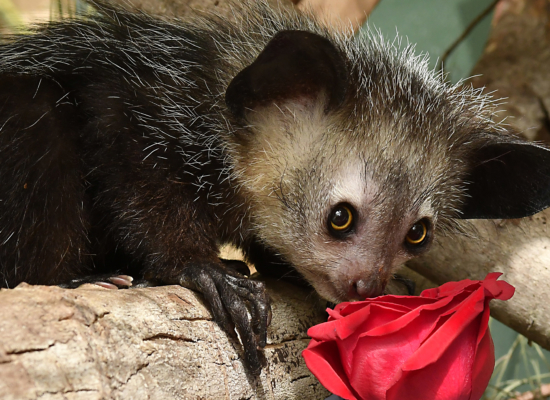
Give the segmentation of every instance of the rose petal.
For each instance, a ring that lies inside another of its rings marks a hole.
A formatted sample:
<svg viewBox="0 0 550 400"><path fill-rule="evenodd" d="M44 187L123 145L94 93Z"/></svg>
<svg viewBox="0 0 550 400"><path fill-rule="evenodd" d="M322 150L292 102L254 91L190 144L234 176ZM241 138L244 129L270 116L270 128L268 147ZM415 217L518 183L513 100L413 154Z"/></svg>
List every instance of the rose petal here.
<svg viewBox="0 0 550 400"><path fill-rule="evenodd" d="M469 323L446 349L433 363L425 365L421 369L409 370L403 369L401 376L397 376L395 383L387 392L387 400L424 400L428 399L447 400L471 400L472 378L471 373L475 356L477 343L477 332L479 328L479 321L474 320ZM438 343L431 343L430 350L437 351ZM420 348L426 348L424 343Z"/></svg>
<svg viewBox="0 0 550 400"><path fill-rule="evenodd" d="M481 398L489 383L494 367L495 362L494 345L490 334L489 329L485 329L485 334L479 343L477 347L474 364L472 368L472 374L473 378L472 387L472 392L469 400L477 400Z"/></svg>
<svg viewBox="0 0 550 400"><path fill-rule="evenodd" d="M501 272L491 272L487 274L484 280L485 281L491 280L495 280L496 281L499 277L503 275L503 273Z"/></svg>
<svg viewBox="0 0 550 400"><path fill-rule="evenodd" d="M357 393L362 394L362 398L385 399L385 393L390 384L394 381L394 376L400 371L400 367L406 360L418 347L422 343L422 338L405 338L398 334L379 337L373 337L361 338L356 347L356 352L349 377L350 383ZM360 371L366 372L364 373L357 373ZM366 393L370 396L366 398Z"/></svg>
<svg viewBox="0 0 550 400"><path fill-rule="evenodd" d="M497 281L496 278L503 274L499 273L490 273L481 283L483 286L491 295L486 297L502 300L507 300L511 298L515 292L515 288L511 285L504 281Z"/></svg>
<svg viewBox="0 0 550 400"><path fill-rule="evenodd" d="M406 328L383 336L370 336L365 333L361 333L353 352L353 360L351 360L351 367L347 369L350 382L357 392L362 394L369 393L369 399L384 399L386 389L395 383L396 376L400 376L402 366L420 347L435 329L438 321L441 317L438 309L433 310L421 310L421 317L411 320ZM348 360L348 351L343 343L337 343L342 358ZM365 371L369 379L362 374L357 371ZM376 397L373 393L378 393L381 397Z"/></svg>
<svg viewBox="0 0 550 400"><path fill-rule="evenodd" d="M343 340L356 331L359 326L366 320L367 320L370 314L370 307L365 307L346 317L344 323L341 322L342 318L337 319L311 327L308 331L307 334L311 337L318 340Z"/></svg>
<svg viewBox="0 0 550 400"><path fill-rule="evenodd" d="M311 328L308 332L314 339L303 353L308 367L329 390L347 399L380 400L478 400L487 386L494 364L494 348L488 327L489 303L493 298L505 300L512 296L515 289L504 281L498 281L499 273L488 274L484 281L467 280L447 283L439 288L423 291L422 297L400 296L384 296L359 302L342 303L329 311L329 322Z"/></svg>
<svg viewBox="0 0 550 400"><path fill-rule="evenodd" d="M420 293L420 297L435 298L450 296L455 296L460 293L465 291L470 292L476 290L480 285L480 281L474 281L467 279L457 282L448 282L436 288L426 289Z"/></svg>
<svg viewBox="0 0 550 400"><path fill-rule="evenodd" d="M406 361L420 346L425 339L431 332L435 323L429 324L424 321L416 320L409 326L408 335L403 335L399 331L389 335L372 337L361 337L356 345L349 375L350 383L357 393L363 394L363 398L374 399L385 399L385 391L395 382L395 377L400 371L401 367ZM372 397L364 397L367 392ZM342 346L339 342L339 348L342 353ZM433 314L435 320L438 314ZM365 375L359 372L364 371Z"/></svg>
<svg viewBox="0 0 550 400"><path fill-rule="evenodd" d="M448 348L458 341L458 336L462 336L464 330L468 328L471 324L484 310L484 290L478 287L478 290L465 300L460 308L424 342L420 349L403 365L403 371L409 371L424 368L428 365L437 361ZM477 330L474 337L477 345Z"/></svg>
<svg viewBox="0 0 550 400"><path fill-rule="evenodd" d="M431 304L428 304L421 308L418 308L384 325L379 326L375 328L368 332L364 332L365 335L373 336L377 336L389 334L404 328L414 320L419 317L422 312L434 310L443 309L452 302L453 298L445 298ZM440 310L439 313L444 312L442 311Z"/></svg>
<svg viewBox="0 0 550 400"><path fill-rule="evenodd" d="M480 329L478 333L477 341L478 345L482 340L489 328L488 326L490 314L489 301L486 297L485 302L485 308L482 315L480 319Z"/></svg>
<svg viewBox="0 0 550 400"><path fill-rule="evenodd" d="M406 296L386 295L370 299L367 299L363 301L349 302L341 303L334 308L343 316L347 316L371 304L384 304L391 308L407 311L429 304L435 300L433 299L416 296Z"/></svg>
<svg viewBox="0 0 550 400"><path fill-rule="evenodd" d="M329 315L329 317L328 321L331 321L339 319L344 317L340 314L340 313L332 309L328 308L327 307L326 311Z"/></svg>
<svg viewBox="0 0 550 400"><path fill-rule="evenodd" d="M513 296L515 288L506 282L496 280L503 274L499 272L488 273L484 280L478 281L466 279L458 282L448 282L438 287L424 290L420 295L422 297L434 298L446 296L454 296L460 292L467 291L474 292L478 286L484 286L492 294L491 298L502 300L507 300Z"/></svg>
<svg viewBox="0 0 550 400"><path fill-rule="evenodd" d="M404 314L403 313L373 304L369 308L370 311L369 318L363 321L361 325L353 332L345 332L350 334L343 340L338 340L337 342L342 364L348 376L351 376L353 367L354 360L357 355L356 348L358 342L362 336L367 335L370 330L378 325L386 323L388 320L395 319Z"/></svg>
<svg viewBox="0 0 550 400"><path fill-rule="evenodd" d="M326 323L321 324L311 327L308 331L309 336L318 340L344 340L359 330L362 332L367 332L373 328L384 324L397 318L402 315L406 314L408 310L392 309L390 305L373 303L373 304L359 309L355 312L346 316L345 321L341 322L343 317L334 318ZM368 321L366 325L364 321Z"/></svg>
<svg viewBox="0 0 550 400"><path fill-rule="evenodd" d="M338 358L338 350L336 347L336 342L318 342L312 339L309 345L302 353L308 368L327 390L339 396L349 400L356 400L361 398L355 394L351 392L351 386L347 377Z"/></svg>

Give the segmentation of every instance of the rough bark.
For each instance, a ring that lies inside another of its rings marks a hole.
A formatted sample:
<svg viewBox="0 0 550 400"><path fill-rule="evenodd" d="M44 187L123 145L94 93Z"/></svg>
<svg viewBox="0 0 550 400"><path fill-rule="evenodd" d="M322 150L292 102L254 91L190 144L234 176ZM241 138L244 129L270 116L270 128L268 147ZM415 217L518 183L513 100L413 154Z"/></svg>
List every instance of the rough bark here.
<svg viewBox="0 0 550 400"><path fill-rule="evenodd" d="M516 295L508 302L492 302L493 316L550 351L550 293L547 285L550 280L550 234L547 223L550 219L550 209L524 220L472 221L477 231L477 239L451 237L439 238L438 243L428 255L407 264L412 268L438 284L451 280L470 279L483 279L488 272L499 271L504 273L503 279L516 287ZM509 117L506 122L530 139L545 140L550 138L548 111L550 104L550 11L550 2L546 0L502 0L497 7L494 26L483 56L472 73L482 75L472 80L476 87L486 87L487 92L497 91L495 97L508 97L503 107L502 118Z"/></svg>
<svg viewBox="0 0 550 400"><path fill-rule="evenodd" d="M507 122L529 139L550 142L550 123L548 113L550 109L550 51L550 2L546 0L501 0L496 8L492 31L483 55L472 72L472 75L479 75L471 81L477 87L485 87L487 92L496 91L495 98L505 98L501 107Z"/></svg>
<svg viewBox="0 0 550 400"><path fill-rule="evenodd" d="M329 395L306 368L300 352L308 345L307 328L326 319L324 312L326 303L310 292L286 283L268 282L273 304L273 319L268 334L268 344L264 351L267 363L258 381L248 376L239 356L240 345L234 345L212 320L199 295L178 286L123 290L110 290L90 285L74 290L23 284L12 290L0 289L0 398L4 400L120 399L322 399Z"/></svg>

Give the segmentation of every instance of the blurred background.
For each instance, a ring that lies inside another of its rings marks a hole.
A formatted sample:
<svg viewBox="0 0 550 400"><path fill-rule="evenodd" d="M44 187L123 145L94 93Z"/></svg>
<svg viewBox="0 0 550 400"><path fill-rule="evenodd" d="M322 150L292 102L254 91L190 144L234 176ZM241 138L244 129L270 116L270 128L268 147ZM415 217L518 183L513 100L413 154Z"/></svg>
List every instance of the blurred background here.
<svg viewBox="0 0 550 400"><path fill-rule="evenodd" d="M378 30L390 41L399 35L402 46L414 42L417 52L429 54L433 68L444 58L444 67L450 81L455 82L468 78L474 66L482 54L489 36L497 2L492 0L336 0L292 0L300 8L309 8L330 24L345 29L353 28L357 35L365 34L366 29ZM495 342L497 363L491 383L485 395L486 399L498 400L505 399L530 400L550 398L550 353L542 349L495 320L491 320L491 328ZM24 31L29 24L75 16L87 10L89 6L80 0L0 0L0 32L5 33Z"/></svg>

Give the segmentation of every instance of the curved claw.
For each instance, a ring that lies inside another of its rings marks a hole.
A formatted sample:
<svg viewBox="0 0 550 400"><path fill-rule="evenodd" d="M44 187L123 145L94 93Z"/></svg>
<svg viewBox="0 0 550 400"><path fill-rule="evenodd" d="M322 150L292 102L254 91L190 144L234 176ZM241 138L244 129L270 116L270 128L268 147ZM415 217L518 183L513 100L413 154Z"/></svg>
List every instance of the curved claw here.
<svg viewBox="0 0 550 400"><path fill-rule="evenodd" d="M233 282L235 285L235 291L242 297L247 299L250 305L251 321L253 325L253 330L258 336L258 344L261 348L265 347L267 340L267 328L271 322L271 301L266 291L264 282L245 279L247 280L237 279Z"/></svg>
<svg viewBox="0 0 550 400"><path fill-rule="evenodd" d="M232 320L227 313L215 282L212 276L204 270L196 271L190 269L189 267L189 275L184 273L180 279L180 285L196 290L203 294L206 301L210 306L210 309L216 322L233 340L238 341L237 337L234 330L235 326Z"/></svg>
<svg viewBox="0 0 550 400"><path fill-rule="evenodd" d="M94 282L95 285L108 289L115 290L119 289L118 288L117 286L111 283L106 282L102 282L98 281L99 282Z"/></svg>
<svg viewBox="0 0 550 400"><path fill-rule="evenodd" d="M111 283L119 287L123 286L124 287L128 287L132 286L133 279L134 278L128 275L116 275L118 276L113 276L107 279L111 282Z"/></svg>
<svg viewBox="0 0 550 400"><path fill-rule="evenodd" d="M244 350L246 360L253 375L259 375L262 365L257 349L266 345L267 337L267 328L271 319L271 310L270 299L266 292L264 283L250 280L237 272L232 268L226 268L225 263L205 262L186 265L183 271L179 276L178 283L183 286L201 292L210 306L214 319L229 336L236 340L235 329L239 334ZM250 318L248 313L250 308Z"/></svg>
<svg viewBox="0 0 550 400"><path fill-rule="evenodd" d="M245 356L250 368L254 374L259 374L262 366L257 351L257 341L252 328L252 324L249 319L248 312L245 302L232 289L225 285L223 285L218 288L226 309L230 315L235 327L238 332L242 342Z"/></svg>
<svg viewBox="0 0 550 400"><path fill-rule="evenodd" d="M75 279L69 281L58 285L63 288L68 288L73 289L88 283L94 284L101 287L109 289L115 289L130 287L133 285L133 277L127 275L123 275L104 274L100 275L93 275Z"/></svg>

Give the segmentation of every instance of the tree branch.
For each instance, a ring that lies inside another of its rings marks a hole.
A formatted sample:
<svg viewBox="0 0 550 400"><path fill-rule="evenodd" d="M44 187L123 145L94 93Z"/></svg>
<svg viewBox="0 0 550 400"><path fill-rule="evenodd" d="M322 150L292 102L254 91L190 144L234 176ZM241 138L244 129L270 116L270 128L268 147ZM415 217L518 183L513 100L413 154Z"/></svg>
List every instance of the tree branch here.
<svg viewBox="0 0 550 400"><path fill-rule="evenodd" d="M268 332L268 344L264 351L267 364L258 380L251 378L240 360L240 344L232 344L225 333L211 320L211 315L197 294L181 287L171 286L140 289L110 290L90 285L74 290L55 287L21 285L14 289L0 291L0 398L5 399L64 399L70 394L71 399L95 399L118 398L135 399L230 398L286 399L290 398L317 399L328 397L328 393L308 371L300 354L310 341L305 332L309 326L325 321L325 303L309 292L286 283L268 281L269 293L273 301L273 320Z"/></svg>

